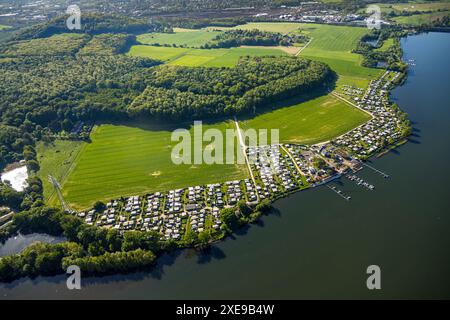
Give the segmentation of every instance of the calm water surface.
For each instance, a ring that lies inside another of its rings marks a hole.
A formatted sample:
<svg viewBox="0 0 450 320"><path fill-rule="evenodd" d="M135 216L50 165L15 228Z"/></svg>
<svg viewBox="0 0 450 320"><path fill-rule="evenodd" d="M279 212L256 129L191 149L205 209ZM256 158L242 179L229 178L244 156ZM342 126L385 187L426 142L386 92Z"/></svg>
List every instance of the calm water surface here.
<svg viewBox="0 0 450 320"><path fill-rule="evenodd" d="M0 244L0 257L9 255L19 253L27 247L36 242L51 243L51 244L66 241L66 238L62 237L56 237L45 234L33 233L25 235L19 234L7 239L4 244Z"/></svg>
<svg viewBox="0 0 450 320"><path fill-rule="evenodd" d="M450 152L449 142L450 134L450 63L447 55L450 50L450 34L432 33L409 37L402 41L406 59L414 59L416 65L411 68L407 82L392 92L393 98L409 115L414 125L414 133L409 143L379 159L373 160L372 165L390 175L387 180L368 168L357 174L376 186L376 191L368 191L347 180L336 182L337 186L353 197L349 203L325 187L298 193L275 203L275 214L264 218L263 222L214 247L209 255L199 255L191 251L184 251L176 256L164 256L151 274L143 273L126 276L84 279L82 291L74 292L66 290L64 276L20 280L0 287L0 297L4 299L17 298L129 298L156 299L277 298L450 298L450 200L448 187L450 175L448 167ZM380 265L382 274L382 289L376 292L366 289L366 267L372 264Z"/></svg>

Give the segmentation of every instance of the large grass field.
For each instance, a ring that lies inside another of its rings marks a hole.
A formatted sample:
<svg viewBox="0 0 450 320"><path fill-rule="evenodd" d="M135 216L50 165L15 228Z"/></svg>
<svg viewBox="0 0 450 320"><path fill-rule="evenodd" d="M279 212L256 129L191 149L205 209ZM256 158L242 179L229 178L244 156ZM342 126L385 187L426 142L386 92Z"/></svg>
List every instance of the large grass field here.
<svg viewBox="0 0 450 320"><path fill-rule="evenodd" d="M300 55L301 56L327 63L339 76L338 82L338 86L345 84L365 88L370 80L379 76L383 72L380 70L361 66L362 56L351 52L356 46L361 37L369 31L365 28L340 26L310 24L302 25L301 32L311 36L312 40L308 47L303 50Z"/></svg>
<svg viewBox="0 0 450 320"><path fill-rule="evenodd" d="M365 87L370 80L380 75L382 71L377 69L361 67L362 56L351 52L356 46L360 38L367 33L368 29L360 27L337 26L318 24L292 23L288 22L282 23L262 23L250 23L230 28L219 28L223 30L234 29L257 29L267 31L285 33L300 32L312 38L311 43L301 52L301 56L327 63L339 75L338 86L345 84ZM231 67L236 64L240 56L247 55L259 56L264 55L280 55L286 53L276 48L249 48L213 49L209 50L138 45L131 48L129 55L155 58L171 64L188 66ZM192 31L175 33L181 40L184 34L187 39ZM210 27L205 29L211 30L218 28Z"/></svg>
<svg viewBox="0 0 450 320"><path fill-rule="evenodd" d="M356 127L369 120L370 116L366 113L345 103L331 95L326 95L308 101L277 109L257 116L249 120L240 121L242 129L247 129L251 128L258 129L279 129L279 134L280 142L290 143L313 144L330 140Z"/></svg>
<svg viewBox="0 0 450 320"><path fill-rule="evenodd" d="M161 45L171 45L191 47L199 47L210 41L217 36L220 32L215 31L203 30L175 29L173 33L151 33L139 35L137 39L140 43L150 45L158 44Z"/></svg>
<svg viewBox="0 0 450 320"><path fill-rule="evenodd" d="M249 55L250 56L282 55L286 55L287 53L275 47L273 48L242 48L220 49L193 49L185 48L163 47L141 45L137 45L130 48L129 54L133 56L148 57L164 61L170 64L194 67L198 66L211 67L232 67L236 65L240 57Z"/></svg>
<svg viewBox="0 0 450 320"><path fill-rule="evenodd" d="M209 165L175 165L171 160L172 148L178 143L170 141L173 128L157 128L153 126L118 125L106 124L95 128L91 136L92 143L85 144L74 162L74 166L66 180L62 181L64 198L70 205L77 209L90 207L96 200L106 201L112 198L157 191L162 191L201 184L220 182L247 177L246 165L223 165L219 164ZM223 122L212 125L203 125L203 132L210 128L215 128L225 132L226 128L234 129L233 122ZM196 141L201 141L200 137L196 137ZM239 145L236 141L236 150ZM194 130L192 125L190 132Z"/></svg>
<svg viewBox="0 0 450 320"><path fill-rule="evenodd" d="M51 175L59 181L64 180L66 176L71 170L75 159L85 143L84 142L61 140L57 140L51 143L39 142L36 147L37 157L40 164L40 168L38 175L42 180L44 188L44 198L48 201L54 194L54 189L48 180L48 175Z"/></svg>
<svg viewBox="0 0 450 320"><path fill-rule="evenodd" d="M413 15L409 16L401 16L393 18L394 21L400 24L411 25L415 26L423 24L427 24L439 19L440 19L446 16L450 16L450 11L447 11L443 12L437 12L418 14Z"/></svg>
<svg viewBox="0 0 450 320"><path fill-rule="evenodd" d="M374 3L374 5L377 5L380 9L383 15L391 13L401 14L407 12L426 12L442 10L450 10L450 1L445 0L443 1L413 1L398 3ZM366 6L358 10L359 13L364 13L366 10Z"/></svg>
<svg viewBox="0 0 450 320"><path fill-rule="evenodd" d="M352 53L358 42L363 35L369 32L368 29L360 27L338 26L319 24L291 23L268 23L263 22L259 23L250 23L234 27L231 29L257 29L267 31L287 33L299 32L313 38L310 43L300 54L300 56L327 63L339 76L337 86L345 84L361 87L366 87L371 79L375 78L383 72L377 69L361 67L361 63L362 59L361 55ZM228 28L222 28L223 31Z"/></svg>
<svg viewBox="0 0 450 320"><path fill-rule="evenodd" d="M414 12L418 11L423 12L442 10L450 10L450 2L447 0L448 1L436 2L424 2L420 3L418 2L402 3L392 4L390 5L393 9L406 12ZM389 6L388 4L384 4L384 6Z"/></svg>

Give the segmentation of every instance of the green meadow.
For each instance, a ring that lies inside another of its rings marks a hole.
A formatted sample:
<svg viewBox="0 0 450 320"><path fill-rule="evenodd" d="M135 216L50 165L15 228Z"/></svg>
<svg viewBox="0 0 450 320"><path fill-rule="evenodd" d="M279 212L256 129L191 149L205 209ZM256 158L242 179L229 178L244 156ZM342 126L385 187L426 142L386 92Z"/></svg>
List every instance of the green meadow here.
<svg viewBox="0 0 450 320"><path fill-rule="evenodd" d="M73 208L80 209L89 207L97 200L105 201L117 197L167 190L210 183L221 182L248 177L245 165L232 164L228 165L214 164L215 165L174 164L171 159L172 148L178 143L171 141L171 135L174 128L148 125L138 126L134 123L126 125L116 125L108 124L97 126L91 135L91 143L83 145L67 178L61 182L64 198ZM224 133L227 128L234 129L234 123L230 121L211 125L203 124L203 132L213 127ZM207 150L213 150L221 146L207 147L207 143L203 143L203 147ZM193 125L186 128L190 130L194 142ZM196 136L195 141L201 142L201 136ZM238 152L238 143L236 138L235 152ZM226 143L233 144L232 140ZM53 201L58 200L53 196Z"/></svg>
<svg viewBox="0 0 450 320"><path fill-rule="evenodd" d="M446 11L442 12L437 12L418 14L413 15L409 16L401 16L393 18L394 21L400 24L411 25L415 26L423 24L427 24L439 19L440 19L446 16L450 16L450 11Z"/></svg>
<svg viewBox="0 0 450 320"><path fill-rule="evenodd" d="M326 95L300 103L277 109L262 114L248 120L241 120L240 123L242 129L279 129L279 136L280 142L287 143L313 144L330 140L338 136L343 134L369 120L370 116L366 113L345 103L332 95Z"/></svg>
<svg viewBox="0 0 450 320"><path fill-rule="evenodd" d="M424 12L442 10L450 10L450 2L447 0L448 1L438 2L423 2L421 3L417 2L403 3L399 3L388 5L389 4L384 4L385 6L389 6L396 10L400 11L409 12Z"/></svg>
<svg viewBox="0 0 450 320"><path fill-rule="evenodd" d="M63 181L71 170L73 168L74 162L80 151L86 143L77 141L58 140L48 143L44 142L40 142L36 144L37 157L40 164L40 168L38 175L42 180L44 188L44 197L47 201L52 198L54 194L54 189L48 180L48 175L51 175L59 181Z"/></svg>
<svg viewBox="0 0 450 320"><path fill-rule="evenodd" d="M298 32L307 35L312 39L310 43L300 54L300 56L327 63L339 76L337 84L339 86L344 84L353 85L360 87L366 87L371 79L375 78L383 72L379 69L367 68L361 66L362 56L351 52L356 46L362 36L368 33L368 29L361 27L338 26L319 24L291 23L262 23L250 23L234 27L231 29L256 29L273 32L288 33ZM222 28L223 31L228 28Z"/></svg>
<svg viewBox="0 0 450 320"><path fill-rule="evenodd" d="M140 35L136 38L140 43L148 45L153 45L157 44L162 45L171 45L191 47L199 47L210 41L217 36L220 32L215 31L203 30L191 30L187 29L179 30L175 29L173 33L149 33Z"/></svg>
<svg viewBox="0 0 450 320"><path fill-rule="evenodd" d="M247 48L213 49L196 49L186 48L164 47L141 45L136 45L131 48L128 54L133 56L146 57L164 61L169 64L179 65L193 67L199 66L210 67L234 67L242 56L251 56L284 55L288 54L283 51L276 48Z"/></svg>
<svg viewBox="0 0 450 320"><path fill-rule="evenodd" d="M365 88L370 80L379 76L384 71L377 69L361 67L362 56L351 52L356 46L361 37L369 31L365 28L342 26L320 25L314 24L307 24L302 26L301 32L313 37L311 43L301 52L300 56L327 63L339 76L337 84L339 86L345 84Z"/></svg>

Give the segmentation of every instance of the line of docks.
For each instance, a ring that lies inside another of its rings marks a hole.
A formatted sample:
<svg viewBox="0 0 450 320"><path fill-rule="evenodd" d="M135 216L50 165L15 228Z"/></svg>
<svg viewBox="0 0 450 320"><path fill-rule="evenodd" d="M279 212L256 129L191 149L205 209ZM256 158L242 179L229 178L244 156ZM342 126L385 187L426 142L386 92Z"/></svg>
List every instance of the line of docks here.
<svg viewBox="0 0 450 320"><path fill-rule="evenodd" d="M353 182L357 185L365 188L371 191L375 190L375 186L372 184L366 181L362 178L357 176L354 174L347 174L349 175L345 175L345 176L348 180ZM346 194L335 186L331 186L327 183L341 176L337 176L332 179L325 182L326 186L331 190L341 197L347 201L351 200L351 196L347 194ZM390 178L388 174L366 163L361 162L361 166L362 165L381 175L384 179Z"/></svg>

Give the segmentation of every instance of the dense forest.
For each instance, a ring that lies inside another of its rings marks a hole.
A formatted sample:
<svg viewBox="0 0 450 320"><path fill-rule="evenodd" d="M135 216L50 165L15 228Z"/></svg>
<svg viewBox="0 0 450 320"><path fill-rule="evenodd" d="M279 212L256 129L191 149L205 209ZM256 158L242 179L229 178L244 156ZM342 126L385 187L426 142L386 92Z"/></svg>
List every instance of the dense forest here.
<svg viewBox="0 0 450 320"><path fill-rule="evenodd" d="M147 80L147 88L140 96L135 99L127 109L128 113L131 117L149 116L173 120L220 116L242 113L255 113L257 109L263 107L272 102L289 98L327 85L333 78L332 73L328 66L322 63L294 57L247 57L242 59L235 68L193 68L173 66L162 66L154 70Z"/></svg>
<svg viewBox="0 0 450 320"><path fill-rule="evenodd" d="M235 30L229 30L218 35L211 41L202 46L206 49L211 48L223 48L238 47L243 45L256 46L291 46L298 43L304 43L308 41L306 36L298 34L285 34L262 31L256 29L252 30L242 30L239 29Z"/></svg>
<svg viewBox="0 0 450 320"><path fill-rule="evenodd" d="M133 33L156 32L165 32L168 27L156 21L145 19L139 19L131 18L121 15L106 14L84 13L82 19L81 30L73 30L72 33L77 33L91 35L106 33ZM24 40L38 38L43 38L58 34L66 33L68 30L66 25L67 15L60 15L45 23L38 24L25 29L18 33L12 40Z"/></svg>

